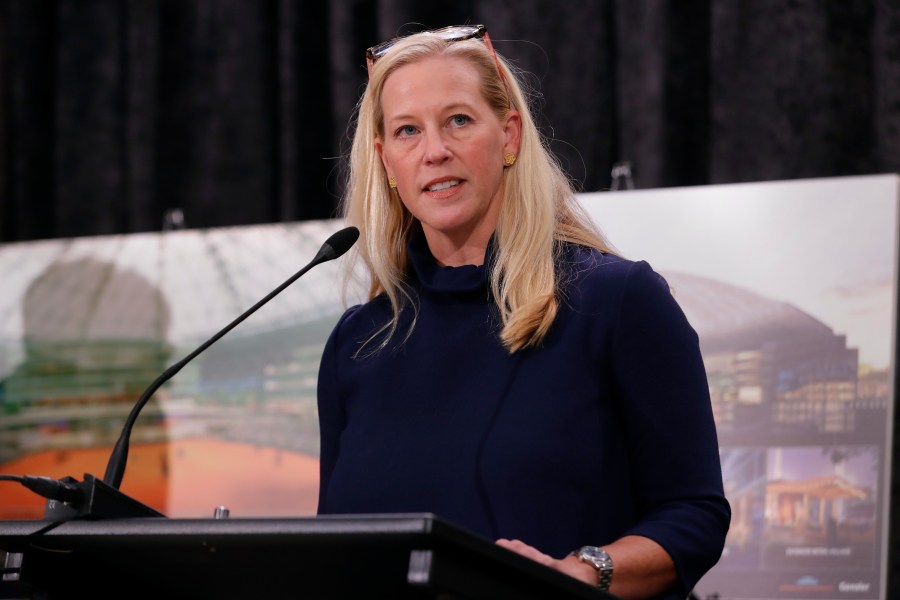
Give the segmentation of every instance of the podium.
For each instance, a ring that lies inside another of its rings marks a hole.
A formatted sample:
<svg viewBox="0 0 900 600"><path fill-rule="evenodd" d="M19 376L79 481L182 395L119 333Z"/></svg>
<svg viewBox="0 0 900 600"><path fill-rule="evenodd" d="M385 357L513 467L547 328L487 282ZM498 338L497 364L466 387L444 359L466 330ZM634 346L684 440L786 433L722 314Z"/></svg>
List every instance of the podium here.
<svg viewBox="0 0 900 600"><path fill-rule="evenodd" d="M611 600L615 597L507 550L431 514L399 514L272 519L266 518L196 519L140 518L104 520L38 521L0 521L0 548L10 554L0 585L0 598L55 600L59 598L164 598L267 599L432 598L444 600L469 599L592 599Z"/></svg>

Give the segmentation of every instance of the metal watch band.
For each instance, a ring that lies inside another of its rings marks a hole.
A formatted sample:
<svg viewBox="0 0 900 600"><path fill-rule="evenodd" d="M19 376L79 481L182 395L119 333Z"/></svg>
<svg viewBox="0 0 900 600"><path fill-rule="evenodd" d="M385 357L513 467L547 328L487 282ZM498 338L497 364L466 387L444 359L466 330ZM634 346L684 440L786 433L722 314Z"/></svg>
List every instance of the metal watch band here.
<svg viewBox="0 0 900 600"><path fill-rule="evenodd" d="M594 567L598 572L598 583L597 588L602 591L607 591L610 586L614 568L612 559L606 551L601 548L594 546L584 546L579 549L572 552L578 559Z"/></svg>

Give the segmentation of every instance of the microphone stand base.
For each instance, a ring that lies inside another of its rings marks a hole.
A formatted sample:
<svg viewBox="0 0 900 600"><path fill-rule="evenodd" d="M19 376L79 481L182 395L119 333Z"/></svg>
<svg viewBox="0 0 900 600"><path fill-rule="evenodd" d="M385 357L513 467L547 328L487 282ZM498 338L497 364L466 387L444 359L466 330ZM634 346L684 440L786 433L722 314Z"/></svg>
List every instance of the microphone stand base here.
<svg viewBox="0 0 900 600"><path fill-rule="evenodd" d="M78 504L51 499L45 503L45 520L60 521L79 518L90 519L103 519L165 517L165 515L127 495L89 474L84 474L84 481L76 483L82 492L82 499Z"/></svg>

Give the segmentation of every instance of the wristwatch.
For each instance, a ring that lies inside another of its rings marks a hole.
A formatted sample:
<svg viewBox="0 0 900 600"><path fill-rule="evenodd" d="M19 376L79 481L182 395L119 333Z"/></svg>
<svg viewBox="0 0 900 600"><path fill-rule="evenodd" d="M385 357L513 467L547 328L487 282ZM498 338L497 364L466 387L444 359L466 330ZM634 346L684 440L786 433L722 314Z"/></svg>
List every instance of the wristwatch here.
<svg viewBox="0 0 900 600"><path fill-rule="evenodd" d="M609 589L613 575L614 567L612 559L608 553L600 547L590 546L584 546L570 553L575 556L580 560L594 567L598 572L598 589L605 591Z"/></svg>

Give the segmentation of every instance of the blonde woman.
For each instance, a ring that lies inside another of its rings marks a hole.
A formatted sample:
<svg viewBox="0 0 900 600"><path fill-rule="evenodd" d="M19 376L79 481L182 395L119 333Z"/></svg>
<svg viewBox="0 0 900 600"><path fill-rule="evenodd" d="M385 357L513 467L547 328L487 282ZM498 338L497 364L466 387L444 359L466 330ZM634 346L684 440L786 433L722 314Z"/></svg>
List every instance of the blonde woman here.
<svg viewBox="0 0 900 600"><path fill-rule="evenodd" d="M371 278L368 303L348 309L334 329L325 348L319 374L321 449L320 514L431 512L524 555L623 598L684 598L720 556L731 513L723 492L716 434L697 337L660 277L645 263L618 258L576 204L574 191L540 136L516 72L495 52L484 26L460 26L412 35L375 46L368 51L369 83L359 104L344 207L345 219L361 231L357 252Z"/></svg>

